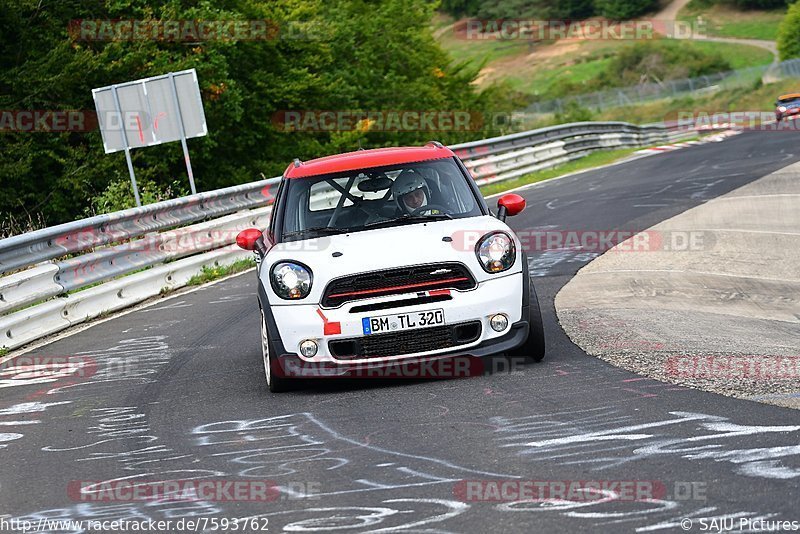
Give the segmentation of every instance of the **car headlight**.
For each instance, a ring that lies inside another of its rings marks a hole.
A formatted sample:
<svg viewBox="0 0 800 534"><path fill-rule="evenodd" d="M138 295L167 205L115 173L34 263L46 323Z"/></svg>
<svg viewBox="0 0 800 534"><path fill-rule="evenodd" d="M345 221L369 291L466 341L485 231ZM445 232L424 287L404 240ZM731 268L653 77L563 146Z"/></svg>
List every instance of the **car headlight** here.
<svg viewBox="0 0 800 534"><path fill-rule="evenodd" d="M484 270L490 273L496 273L504 271L510 268L514 264L516 255L514 242L510 236L503 232L494 232L486 235L477 242L476 249L476 254Z"/></svg>
<svg viewBox="0 0 800 534"><path fill-rule="evenodd" d="M783 106L779 106L781 107L778 107L778 111L783 112L784 112L788 109L787 108Z"/></svg>
<svg viewBox="0 0 800 534"><path fill-rule="evenodd" d="M270 275L271 284L274 291L281 299L292 300L305 298L309 294L312 283L312 271L303 265L292 262L279 262L272 267Z"/></svg>

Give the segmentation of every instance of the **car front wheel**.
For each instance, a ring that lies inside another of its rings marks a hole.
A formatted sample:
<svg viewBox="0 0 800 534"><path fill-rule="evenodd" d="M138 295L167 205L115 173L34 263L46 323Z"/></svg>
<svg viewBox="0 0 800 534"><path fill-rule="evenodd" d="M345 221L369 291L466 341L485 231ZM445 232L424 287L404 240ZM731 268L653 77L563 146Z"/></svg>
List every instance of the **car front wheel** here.
<svg viewBox="0 0 800 534"><path fill-rule="evenodd" d="M290 381L279 374L281 374L278 362L274 359L276 356L269 338L267 326L263 309L261 309L261 344L266 382L268 387L271 392L282 392L290 389Z"/></svg>
<svg viewBox="0 0 800 534"><path fill-rule="evenodd" d="M542 319L538 299L533 283L529 283L529 316L528 320L529 328L528 336L525 342L520 346L508 352L510 356L523 356L535 362L541 361L545 355L545 340Z"/></svg>

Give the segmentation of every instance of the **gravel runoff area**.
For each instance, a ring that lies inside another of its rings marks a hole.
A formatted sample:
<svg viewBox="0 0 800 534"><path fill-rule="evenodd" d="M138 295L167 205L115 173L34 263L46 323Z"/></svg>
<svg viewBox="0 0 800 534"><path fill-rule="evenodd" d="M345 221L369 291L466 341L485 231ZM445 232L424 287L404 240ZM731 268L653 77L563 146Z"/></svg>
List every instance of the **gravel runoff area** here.
<svg viewBox="0 0 800 534"><path fill-rule="evenodd" d="M800 164L794 164L665 221L612 248L583 268L558 294L555 300L558 319L568 336L587 353L615 365L655 379L732 396L800 409Z"/></svg>

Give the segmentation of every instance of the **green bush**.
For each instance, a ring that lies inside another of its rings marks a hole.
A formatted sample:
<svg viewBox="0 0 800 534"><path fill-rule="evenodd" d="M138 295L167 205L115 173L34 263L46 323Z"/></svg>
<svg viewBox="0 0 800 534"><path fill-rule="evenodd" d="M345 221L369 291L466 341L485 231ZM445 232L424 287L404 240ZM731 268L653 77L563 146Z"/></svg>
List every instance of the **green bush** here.
<svg viewBox="0 0 800 534"><path fill-rule="evenodd" d="M48 226L40 212L32 213L26 212L23 214L17 215L10 213L0 214L0 239L44 228Z"/></svg>
<svg viewBox="0 0 800 534"><path fill-rule="evenodd" d="M654 10L658 8L658 0L595 0L595 7L597 14L612 20L628 20Z"/></svg>
<svg viewBox="0 0 800 534"><path fill-rule="evenodd" d="M600 84L608 87L633 85L649 82L659 82L664 80L696 77L732 69L729 62L719 53L707 53L693 47L688 43L670 40L660 40L633 44L622 48L612 61L608 69L599 76Z"/></svg>
<svg viewBox="0 0 800 534"><path fill-rule="evenodd" d="M101 193L91 199L91 203L84 213L89 216L108 213L134 207L136 206L131 181L127 179L120 179L110 183ZM142 205L145 205L190 194L188 188L175 181L162 187L150 180L137 181Z"/></svg>
<svg viewBox="0 0 800 534"><path fill-rule="evenodd" d="M577 81L568 73L555 79L543 93L539 96L539 100L561 98L567 95L581 94L650 82L660 83L672 80L711 74L732 69L731 64L718 53L709 53L688 42L671 40L659 40L628 45L620 49L611 59L604 70L587 79Z"/></svg>
<svg viewBox="0 0 800 534"><path fill-rule="evenodd" d="M700 10L705 9L711 7L717 3L718 3L718 0L692 0L687 4L687 8L691 10Z"/></svg>
<svg viewBox="0 0 800 534"><path fill-rule="evenodd" d="M460 0L444 0L441 6L443 10L455 16L470 16L485 19L515 19L524 18L580 20L595 15L593 0L486 0L482 1Z"/></svg>
<svg viewBox="0 0 800 534"><path fill-rule="evenodd" d="M563 111L555 115L556 123L566 123L590 121L594 120L594 117L591 111L582 107L576 101L569 101L564 107Z"/></svg>
<svg viewBox="0 0 800 534"><path fill-rule="evenodd" d="M800 57L800 1L790 7L786 15L780 24L778 33L777 44L781 60L786 60Z"/></svg>
<svg viewBox="0 0 800 534"><path fill-rule="evenodd" d="M256 265L255 260L251 258L247 258L234 261L233 263L220 265L208 266L203 266L200 273L194 275L187 281L187 285L191 286L200 285L230 275L250 269Z"/></svg>

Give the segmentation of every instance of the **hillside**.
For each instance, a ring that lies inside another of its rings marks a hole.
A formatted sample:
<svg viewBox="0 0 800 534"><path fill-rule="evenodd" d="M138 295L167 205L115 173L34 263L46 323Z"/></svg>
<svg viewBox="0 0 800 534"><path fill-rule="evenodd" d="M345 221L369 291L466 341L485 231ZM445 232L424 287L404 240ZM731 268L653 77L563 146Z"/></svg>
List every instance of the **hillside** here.
<svg viewBox="0 0 800 534"><path fill-rule="evenodd" d="M714 4L708 6L706 2L693 0L679 11L678 18L683 21L694 22L701 20L707 34L711 36L727 37L743 39L754 39L774 41L777 37L778 25L786 13L786 7L768 10L758 9L743 11L728 5Z"/></svg>
<svg viewBox="0 0 800 534"><path fill-rule="evenodd" d="M482 67L476 83L482 87L498 83L503 84L522 100L530 101L561 97L568 93L587 92L649 81L660 81L769 64L774 60L773 52L765 47L729 42L716 42L705 40L683 40L667 39L657 35L653 38L634 41L629 39L587 40L570 39L534 42L529 40L469 39L454 29L465 23L439 12L433 22L436 37L443 48L449 52L456 62L465 61ZM625 54L643 56L629 69L640 76L633 82L609 76L606 72L613 67L615 58ZM737 26L727 26L722 22L735 20L732 8L714 9L710 13L723 14L729 18L717 18L714 28L721 35L735 34L749 36L759 36L757 31L746 32L742 22ZM759 14L774 22L777 12L759 12ZM660 67L648 77L647 65ZM679 13L698 14L702 11L686 11L687 7ZM699 68L693 69L687 63L687 57ZM741 18L745 18L744 12L738 12ZM694 16L682 17L687 21Z"/></svg>

